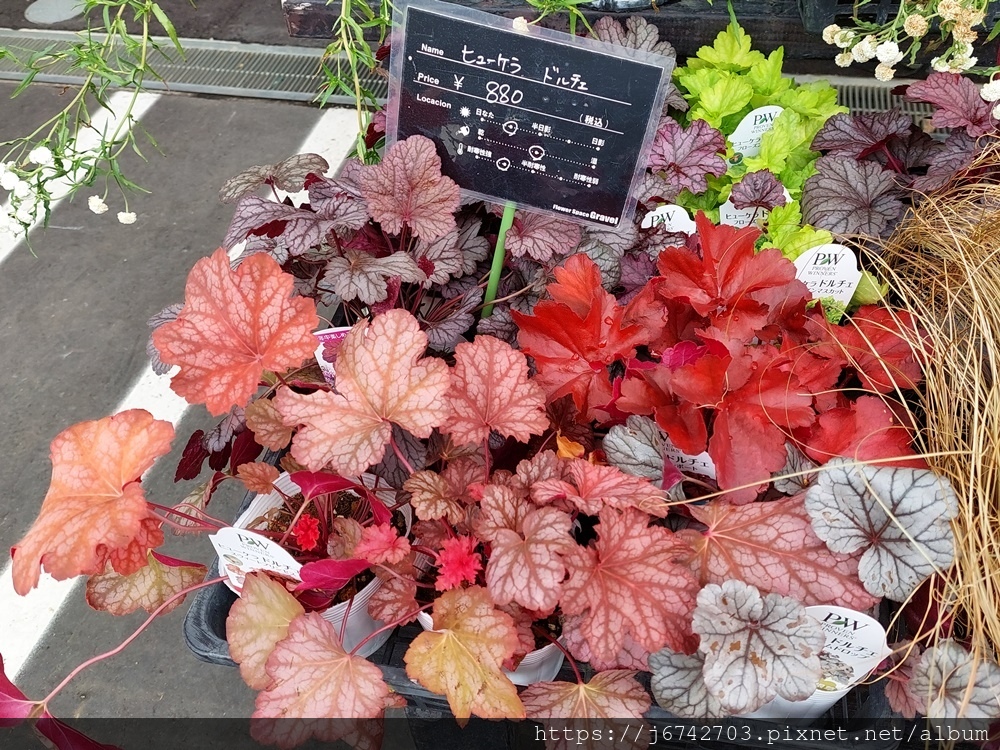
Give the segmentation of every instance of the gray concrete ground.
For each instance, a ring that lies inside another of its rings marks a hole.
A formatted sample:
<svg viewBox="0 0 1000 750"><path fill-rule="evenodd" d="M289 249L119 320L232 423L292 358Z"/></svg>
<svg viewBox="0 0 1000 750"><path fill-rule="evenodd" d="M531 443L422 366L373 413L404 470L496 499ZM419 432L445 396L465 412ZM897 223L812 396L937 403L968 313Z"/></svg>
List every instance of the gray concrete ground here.
<svg viewBox="0 0 1000 750"><path fill-rule="evenodd" d="M164 156L152 153L147 163L130 154L123 160L126 173L155 192L132 202L139 219L132 227L118 224L112 211L97 217L87 209L85 194L56 207L49 228L32 232L33 256L23 244L0 264L0 422L5 429L6 460L0 462L0 550L19 540L34 518L49 482L48 445L69 424L110 414L145 365L146 319L169 303L182 300L185 275L198 258L211 253L222 240L232 209L217 202L217 191L223 180L250 165L277 161L295 152L322 114L315 108L273 102L163 95L144 118L143 125L155 134ZM249 716L254 699L234 670L200 663L189 653L180 634L185 606L158 622L123 654L84 673L57 699L54 708L60 715L86 717L208 717ZM43 697L74 665L117 644L145 617L141 614L116 619L90 610L77 588L16 681L30 697ZM61 105L61 88L39 86L10 101L11 85L0 83L0 141L23 133ZM146 479L147 495L163 504L176 504L191 487L171 482L177 459L190 432L215 424L202 407L193 407L179 424L172 454L160 460ZM209 562L213 554L207 538L168 538L167 553ZM233 491L215 499L213 509L221 517L232 516L241 494Z"/></svg>

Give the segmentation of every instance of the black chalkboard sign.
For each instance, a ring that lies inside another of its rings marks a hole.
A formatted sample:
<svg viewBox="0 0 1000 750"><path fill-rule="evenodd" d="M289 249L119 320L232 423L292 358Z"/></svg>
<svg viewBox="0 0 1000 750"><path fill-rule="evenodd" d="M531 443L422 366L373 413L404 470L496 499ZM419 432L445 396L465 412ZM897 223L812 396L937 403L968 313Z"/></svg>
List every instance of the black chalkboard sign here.
<svg viewBox="0 0 1000 750"><path fill-rule="evenodd" d="M527 32L515 30L508 19L432 0L419 0L401 7L402 36L394 37L388 125L390 142L420 133L436 142L444 173L473 195L603 226L615 226L630 216L635 202L628 200L632 183L645 167L644 158L656 127L672 65L668 58L532 27Z"/></svg>

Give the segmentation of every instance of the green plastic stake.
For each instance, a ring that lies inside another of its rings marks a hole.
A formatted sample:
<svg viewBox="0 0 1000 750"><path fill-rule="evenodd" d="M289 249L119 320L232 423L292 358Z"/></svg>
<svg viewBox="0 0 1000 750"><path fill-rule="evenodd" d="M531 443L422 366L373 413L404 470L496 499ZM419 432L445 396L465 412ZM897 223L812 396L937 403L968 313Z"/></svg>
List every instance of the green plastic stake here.
<svg viewBox="0 0 1000 750"><path fill-rule="evenodd" d="M486 303L482 311L482 319L490 316L493 310L493 301L495 300L505 257L505 244L506 234L513 224L516 207L515 203L508 201L505 205L498 234L493 260L484 299Z"/></svg>

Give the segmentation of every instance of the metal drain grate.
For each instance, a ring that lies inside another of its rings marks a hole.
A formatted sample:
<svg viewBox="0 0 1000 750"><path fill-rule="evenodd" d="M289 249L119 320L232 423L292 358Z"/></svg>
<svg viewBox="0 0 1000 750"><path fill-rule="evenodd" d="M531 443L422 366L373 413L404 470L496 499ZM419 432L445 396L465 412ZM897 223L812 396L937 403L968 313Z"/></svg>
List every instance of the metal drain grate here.
<svg viewBox="0 0 1000 750"><path fill-rule="evenodd" d="M152 64L165 81L148 78L143 85L150 90L166 90L179 92L308 102L315 99L324 79L320 72L321 48L282 47L211 40L181 39L187 57L183 61L175 54L167 58L161 57ZM21 54L68 47L79 39L73 32L0 29L0 48L16 49ZM84 77L64 62L52 66L36 77L37 81L61 84L79 84ZM20 80L23 74L10 60L0 59L0 80ZM382 100L387 94L387 84L383 79L369 75L361 81ZM330 97L329 102L339 104L353 104L353 99L341 94ZM163 50L172 49L168 39L164 41Z"/></svg>
<svg viewBox="0 0 1000 750"><path fill-rule="evenodd" d="M167 90L180 92L307 102L315 99L323 78L319 72L322 50L317 48L284 47L221 41L188 39L181 41L188 59L162 58L153 64L167 83L149 78L145 85L151 90ZM912 103L891 94L892 86L882 85L872 79L838 77L828 80L838 91L840 103L857 113L884 111L896 106L911 116L918 125L924 126L932 111L929 105ZM35 52L68 46L77 40L77 34L70 32L0 29L0 46ZM38 81L72 85L82 82L82 76L65 64L54 66L36 77ZM369 73L362 82L383 101L387 94L387 81ZM9 60L0 59L0 80L20 80L22 75ZM334 95L329 101L336 104L354 104L353 99L343 95ZM820 76L796 76L800 82L819 80ZM163 49L170 49L169 41L163 40Z"/></svg>

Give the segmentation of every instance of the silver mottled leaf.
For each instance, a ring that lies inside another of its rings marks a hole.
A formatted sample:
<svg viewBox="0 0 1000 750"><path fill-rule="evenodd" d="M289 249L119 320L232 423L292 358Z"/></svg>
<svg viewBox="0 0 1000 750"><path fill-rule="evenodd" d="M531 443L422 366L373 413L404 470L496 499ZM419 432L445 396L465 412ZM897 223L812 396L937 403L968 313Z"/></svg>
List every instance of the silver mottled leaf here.
<svg viewBox="0 0 1000 750"><path fill-rule="evenodd" d="M964 718L973 719L1000 719L1000 665L989 659L976 659L961 645L950 638L939 642L924 652L914 670L907 688L917 705L924 708L923 713L928 717L948 719Z"/></svg>
<svg viewBox="0 0 1000 750"><path fill-rule="evenodd" d="M456 345L463 340L463 335L471 329L475 322L474 310L482 303L483 291L477 287L471 287L458 301L448 300L444 301L448 311L446 317L427 322L422 326L427 335L430 348L443 353L450 353L454 351Z"/></svg>
<svg viewBox="0 0 1000 750"><path fill-rule="evenodd" d="M608 463L631 475L647 478L658 485L663 479L663 459L664 435L653 420L644 416L630 415L625 424L612 427L602 443Z"/></svg>
<svg viewBox="0 0 1000 750"><path fill-rule="evenodd" d="M183 307L183 303L175 303L168 306L148 319L147 324L150 329L150 337L147 342L146 352L151 364L151 369L158 375L165 375L172 367L162 362L159 351L153 343L152 333L165 323L175 320Z"/></svg>
<svg viewBox="0 0 1000 750"><path fill-rule="evenodd" d="M316 154L307 153L294 155L276 164L250 167L226 181L218 195L223 203L233 203L261 185L269 181L273 183L277 188L287 192L296 192L301 190L306 177L310 174L323 175L329 168L329 164L324 158Z"/></svg>
<svg viewBox="0 0 1000 750"><path fill-rule="evenodd" d="M324 178L311 184L308 189L310 204L312 208L320 218L331 221L333 228L337 231L355 230L363 227L370 217L365 203L358 188L348 180Z"/></svg>
<svg viewBox="0 0 1000 750"><path fill-rule="evenodd" d="M786 442L785 447L787 459L784 467L773 476L782 478L776 478L773 483L774 488L778 491L789 495L793 495L807 488L815 478L815 474L805 474L793 477L785 476L815 469L817 465L802 453L798 447L790 442Z"/></svg>
<svg viewBox="0 0 1000 750"><path fill-rule="evenodd" d="M226 416L210 431L203 437L203 445L211 454L223 450L235 434L242 431L246 425L246 419L244 409L239 406L234 406Z"/></svg>
<svg viewBox="0 0 1000 750"><path fill-rule="evenodd" d="M423 239L418 240L414 251L414 257L420 267L426 275L425 288L429 288L434 284L444 284L451 278L462 273L464 265L463 252L459 244L459 232L457 226L444 235L430 242Z"/></svg>
<svg viewBox="0 0 1000 750"><path fill-rule="evenodd" d="M676 716L693 719L709 719L724 718L729 714L718 699L709 692L703 677L704 657L698 654L689 655L671 652L667 647L660 651L649 655L648 666L652 673L651 686L653 696L659 705Z"/></svg>
<svg viewBox="0 0 1000 750"><path fill-rule="evenodd" d="M518 329L514 322L508 305L499 305L493 308L491 316L481 319L477 325L477 333L484 335L492 335L512 345L516 344Z"/></svg>
<svg viewBox="0 0 1000 750"><path fill-rule="evenodd" d="M705 656L704 678L708 689L728 712L739 714L753 711L778 696L794 701L811 696L822 673L819 654L825 643L825 635L818 621L806 614L804 607L792 598L773 593L762 596L758 589L741 581L729 580L720 585L710 584L699 592L692 624L694 632L701 636L699 649Z"/></svg>
<svg viewBox="0 0 1000 750"><path fill-rule="evenodd" d="M388 295L388 280L395 277L405 282L422 282L427 278L412 257L404 252L397 252L385 257L378 258L364 251L347 248L343 257L332 258L323 277L323 282L345 301L357 299L369 305L384 301Z"/></svg>
<svg viewBox="0 0 1000 750"><path fill-rule="evenodd" d="M594 24L594 30L596 37L602 41L633 49L653 52L672 59L676 59L676 52L673 46L667 41L660 41L658 28L639 16L628 16L623 27L613 16L605 15Z"/></svg>
<svg viewBox="0 0 1000 750"><path fill-rule="evenodd" d="M256 231L273 223L280 222L281 229L280 234L268 233L281 239L286 245L290 254L294 256L307 252L310 248L322 244L329 230L335 227L336 222L322 217L313 211L267 200L255 195L245 195L239 202L223 242L223 248L230 249Z"/></svg>
<svg viewBox="0 0 1000 750"><path fill-rule="evenodd" d="M464 217L458 221L457 227L458 235L458 246L462 253L462 263L461 274L466 275L473 274L477 269L478 264L486 259L490 251L489 241L480 234L482 223L477 217Z"/></svg>
<svg viewBox="0 0 1000 750"><path fill-rule="evenodd" d="M592 260L601 272L602 283L605 289L614 289L618 284L621 277L621 261L624 253L611 245L607 244L597 237L586 236L577 248L576 252L585 254Z"/></svg>
<svg viewBox="0 0 1000 750"><path fill-rule="evenodd" d="M949 522L957 513L957 498L948 480L925 469L882 467L864 464L855 465L847 459L833 459L822 468L814 485L806 491L805 506L817 534L833 552L850 554L864 549L859 565L859 576L870 594L904 602L921 582L937 570L946 568L953 562L955 551L954 535Z"/></svg>

